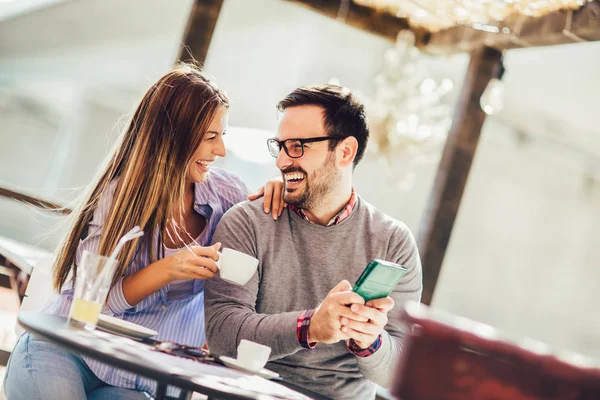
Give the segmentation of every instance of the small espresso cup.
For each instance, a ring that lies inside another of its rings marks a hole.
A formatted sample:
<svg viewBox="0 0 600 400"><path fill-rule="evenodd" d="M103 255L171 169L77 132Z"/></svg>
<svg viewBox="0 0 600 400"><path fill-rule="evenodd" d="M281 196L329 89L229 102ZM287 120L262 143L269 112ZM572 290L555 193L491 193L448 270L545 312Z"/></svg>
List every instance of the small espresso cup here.
<svg viewBox="0 0 600 400"><path fill-rule="evenodd" d="M220 278L228 282L241 286L246 284L252 277L258 265L259 260L247 254L228 248L224 248L219 254L219 258L216 262L220 272Z"/></svg>
<svg viewBox="0 0 600 400"><path fill-rule="evenodd" d="M268 361L271 352L271 348L267 346L244 339L242 339L237 349L237 360L240 365L245 368L252 371L259 371L265 366Z"/></svg>

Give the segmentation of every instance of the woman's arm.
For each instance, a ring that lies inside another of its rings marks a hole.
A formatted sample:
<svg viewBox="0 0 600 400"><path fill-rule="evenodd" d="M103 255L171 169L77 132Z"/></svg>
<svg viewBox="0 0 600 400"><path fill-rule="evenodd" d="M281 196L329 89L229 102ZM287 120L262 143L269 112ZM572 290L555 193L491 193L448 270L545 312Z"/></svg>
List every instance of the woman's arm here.
<svg viewBox="0 0 600 400"><path fill-rule="evenodd" d="M134 306L151 294L157 291L171 282L169 279L165 264L166 258L155 262L143 268L134 274L124 277L122 283L122 289L125 300L129 305Z"/></svg>
<svg viewBox="0 0 600 400"><path fill-rule="evenodd" d="M218 251L220 247L220 242L210 247L196 246L192 246L173 255L162 259L148 265L137 272L123 278L122 285L123 296L129 305L134 306L153 293L175 280L192 279L201 280L213 278L218 269L215 262L218 258Z"/></svg>

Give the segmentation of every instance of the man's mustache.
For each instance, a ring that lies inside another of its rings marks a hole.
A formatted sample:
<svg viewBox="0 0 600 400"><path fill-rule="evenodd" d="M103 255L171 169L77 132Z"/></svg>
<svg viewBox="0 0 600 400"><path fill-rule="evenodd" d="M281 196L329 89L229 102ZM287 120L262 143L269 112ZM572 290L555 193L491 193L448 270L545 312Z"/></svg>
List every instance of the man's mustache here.
<svg viewBox="0 0 600 400"><path fill-rule="evenodd" d="M291 168L282 169L280 170L282 174L286 174L298 172L303 174L306 175L308 174L302 169L300 168L289 167Z"/></svg>

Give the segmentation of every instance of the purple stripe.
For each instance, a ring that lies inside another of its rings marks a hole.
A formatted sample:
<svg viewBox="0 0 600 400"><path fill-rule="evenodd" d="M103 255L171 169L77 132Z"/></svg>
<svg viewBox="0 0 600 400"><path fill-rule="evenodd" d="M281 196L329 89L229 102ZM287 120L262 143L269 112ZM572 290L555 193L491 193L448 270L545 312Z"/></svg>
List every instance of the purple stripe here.
<svg viewBox="0 0 600 400"><path fill-rule="evenodd" d="M149 296L131 309L125 300L120 283L111 290L108 301L110 308L105 311L109 314L116 313L119 318L153 329L159 332L155 339L172 341L187 345L200 347L205 343L204 310L204 300L203 285L198 285L193 294L180 299L163 301L166 296L166 288ZM196 185L194 204L208 204L213 211L205 232L199 241L202 246L210 246L214 231L223 214L233 205L244 200L248 194L248 189L237 177L219 168L212 168L208 180ZM154 394L154 381L117 369L88 358L84 359L95 374L103 381L111 385L145 391ZM101 198L90 227L90 235L79 244L77 257L78 261L83 250L96 251L99 244L101 226L108 213L117 183L115 180ZM46 312L67 317L70 309L72 290L63 290L63 294L57 295L42 309ZM131 275L148 265L147 257L143 255L129 266L125 275Z"/></svg>

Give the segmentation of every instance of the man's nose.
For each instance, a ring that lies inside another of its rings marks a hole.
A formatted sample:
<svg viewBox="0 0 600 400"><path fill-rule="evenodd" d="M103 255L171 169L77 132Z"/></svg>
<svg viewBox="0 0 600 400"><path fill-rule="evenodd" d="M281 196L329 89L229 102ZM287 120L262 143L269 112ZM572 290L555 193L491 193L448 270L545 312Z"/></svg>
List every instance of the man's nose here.
<svg viewBox="0 0 600 400"><path fill-rule="evenodd" d="M280 170L284 169L292 164L293 164L293 159L289 157L283 148L282 147L276 159L276 165Z"/></svg>

